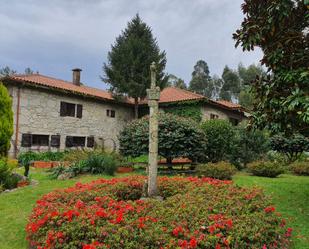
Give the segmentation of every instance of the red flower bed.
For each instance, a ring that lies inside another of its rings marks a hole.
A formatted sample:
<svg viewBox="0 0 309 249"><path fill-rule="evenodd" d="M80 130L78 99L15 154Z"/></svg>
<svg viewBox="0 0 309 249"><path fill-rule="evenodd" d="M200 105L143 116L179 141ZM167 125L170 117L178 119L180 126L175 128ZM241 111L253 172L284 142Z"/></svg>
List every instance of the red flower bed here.
<svg viewBox="0 0 309 249"><path fill-rule="evenodd" d="M159 178L159 190L165 201L153 200L140 200L145 177L132 177L107 180L102 179L88 184L79 183L68 189L51 192L38 201L30 217L27 227L27 237L31 248L44 249L58 248L65 249L88 249L119 248L129 249L142 248L157 248L161 249L178 248L184 249L203 248L213 249L246 248L262 249L278 248L282 249L288 248L291 229L286 227L285 222L270 204L260 189L246 189L235 186L229 181L222 181L209 178L199 178L191 177L187 178L177 177L169 178L165 177Z"/></svg>

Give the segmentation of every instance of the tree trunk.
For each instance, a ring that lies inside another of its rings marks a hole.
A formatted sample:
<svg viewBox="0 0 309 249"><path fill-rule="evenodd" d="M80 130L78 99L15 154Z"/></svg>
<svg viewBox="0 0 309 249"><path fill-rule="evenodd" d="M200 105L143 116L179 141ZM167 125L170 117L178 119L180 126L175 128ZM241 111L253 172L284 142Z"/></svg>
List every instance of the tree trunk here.
<svg viewBox="0 0 309 249"><path fill-rule="evenodd" d="M172 157L167 157L166 161L167 163L168 168L171 170L173 169L172 160L173 160Z"/></svg>
<svg viewBox="0 0 309 249"><path fill-rule="evenodd" d="M138 98L134 98L134 106L135 104L134 108L135 114L135 119L138 119Z"/></svg>

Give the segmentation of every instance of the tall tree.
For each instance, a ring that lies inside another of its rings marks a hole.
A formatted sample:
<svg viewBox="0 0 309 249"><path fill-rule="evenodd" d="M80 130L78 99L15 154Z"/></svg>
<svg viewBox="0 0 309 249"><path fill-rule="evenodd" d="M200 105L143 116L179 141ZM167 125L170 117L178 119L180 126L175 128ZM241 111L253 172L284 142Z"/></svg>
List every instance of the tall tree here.
<svg viewBox="0 0 309 249"><path fill-rule="evenodd" d="M6 157L8 151L10 147L10 141L11 137L13 134L13 117L12 104L12 100L6 87L0 82L0 135L0 158L2 157Z"/></svg>
<svg viewBox="0 0 309 249"><path fill-rule="evenodd" d="M232 35L236 42L236 46L242 46L243 50L251 51L258 47L263 51L263 57L261 61L272 75L268 74L267 77L260 77L254 82L253 87L254 93L257 100L254 105L253 126L260 128L267 128L274 132L283 132L288 135L298 132L309 136L309 67L309 34L308 30L309 24L309 15L308 11L309 5L309 0L283 0L279 1L275 0L262 1L258 0L246 0L242 6L242 10L245 16L240 28Z"/></svg>
<svg viewBox="0 0 309 249"><path fill-rule="evenodd" d="M172 74L169 74L168 78L168 82L167 84L168 86L172 86L182 89L187 89L187 87L183 79L179 78L176 76Z"/></svg>
<svg viewBox="0 0 309 249"><path fill-rule="evenodd" d="M238 100L238 98L240 90L240 79L237 72L231 69L227 66L225 66L225 67L222 74L223 85L221 89L220 96L221 99L230 101L233 100Z"/></svg>
<svg viewBox="0 0 309 249"><path fill-rule="evenodd" d="M31 68L27 67L25 70L25 74L28 75L34 74L34 72Z"/></svg>
<svg viewBox="0 0 309 249"><path fill-rule="evenodd" d="M194 67L194 71L192 73L192 78L189 84L189 89L193 91L208 97L211 97L213 89L213 83L212 85L209 69L207 63L203 60L198 60Z"/></svg>
<svg viewBox="0 0 309 249"><path fill-rule="evenodd" d="M246 67L244 66L240 63L238 66L238 72L241 82L241 90L239 96L239 104L248 109L248 110L252 110L253 108L253 103L255 99L252 89L252 84L254 80L265 75L266 75L266 73L263 69L261 65L257 65L253 64Z"/></svg>
<svg viewBox="0 0 309 249"><path fill-rule="evenodd" d="M215 75L212 78L213 91L212 94L211 98L216 100L220 98L220 94L221 90L222 87L224 82L223 81L219 76Z"/></svg>
<svg viewBox="0 0 309 249"><path fill-rule="evenodd" d="M7 66L4 67L0 69L0 77L4 77L12 75L17 73L18 72L14 70Z"/></svg>
<svg viewBox="0 0 309 249"><path fill-rule="evenodd" d="M161 87L161 89L165 87L168 78L164 71L166 64L166 53L160 50L156 39L153 37L151 28L141 20L138 13L128 24L125 30L116 39L115 43L108 54L108 63L104 63L103 69L104 73L102 80L110 85L110 90L116 94L124 94L135 99L135 117L138 118L138 104L139 98L144 98L146 95L146 89L150 87L150 72L149 67L152 62L155 62L157 67L157 85Z"/></svg>

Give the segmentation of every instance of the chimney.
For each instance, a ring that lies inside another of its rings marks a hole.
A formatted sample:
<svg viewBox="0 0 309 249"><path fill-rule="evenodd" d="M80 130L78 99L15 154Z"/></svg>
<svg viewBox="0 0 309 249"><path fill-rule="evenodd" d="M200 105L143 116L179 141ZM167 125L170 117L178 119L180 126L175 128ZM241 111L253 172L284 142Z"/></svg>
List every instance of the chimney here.
<svg viewBox="0 0 309 249"><path fill-rule="evenodd" d="M80 78L80 73L82 70L83 69L76 68L71 70L73 71L73 84L77 86L80 86L81 85Z"/></svg>

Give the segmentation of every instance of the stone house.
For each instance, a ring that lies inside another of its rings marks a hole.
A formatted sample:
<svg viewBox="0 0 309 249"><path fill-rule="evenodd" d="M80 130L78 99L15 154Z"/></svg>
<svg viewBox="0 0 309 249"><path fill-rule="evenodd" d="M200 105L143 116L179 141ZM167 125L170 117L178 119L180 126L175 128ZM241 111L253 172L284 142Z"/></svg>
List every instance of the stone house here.
<svg viewBox="0 0 309 249"><path fill-rule="evenodd" d="M73 69L73 80L70 82L53 78L39 74L23 75L15 75L1 79L7 87L13 100L14 124L14 133L11 142L10 156L15 157L19 152L31 150L44 151L49 150L53 151L62 150L74 147L80 147L93 148L95 145L102 146L112 149L117 149L118 145L118 135L126 123L134 119L134 102L129 98L118 99L114 98L110 92L85 86L80 81L80 69ZM229 102L216 101L212 101L200 95L180 89L169 87L162 90L159 104L161 109L176 108L174 104L178 103L177 109L180 108L181 104L190 101L199 101L203 120L217 118L229 120L235 124L246 118L246 114L241 106L233 104ZM147 105L145 101L141 101L140 110L148 110Z"/></svg>

